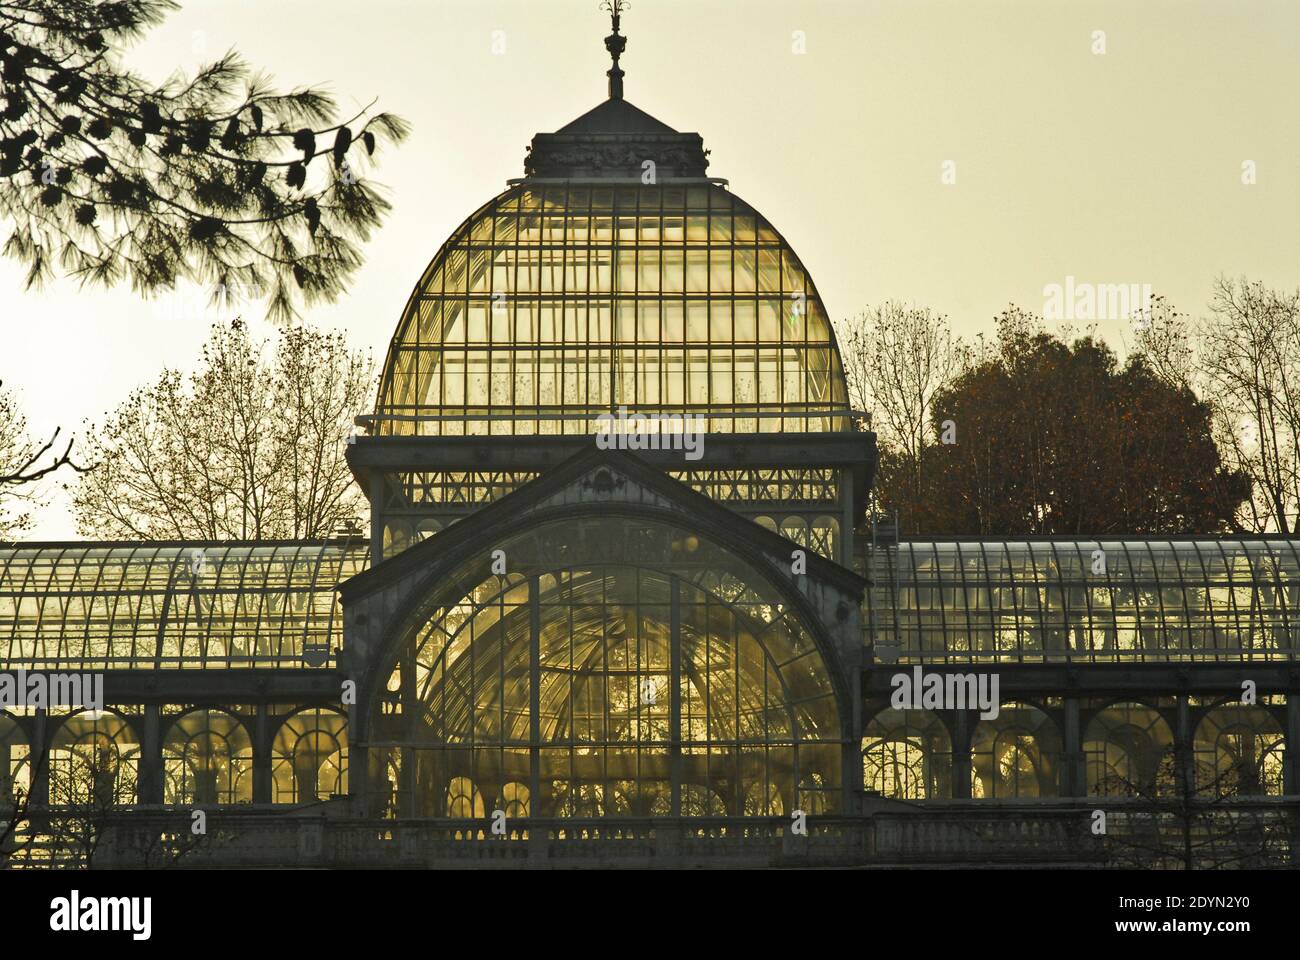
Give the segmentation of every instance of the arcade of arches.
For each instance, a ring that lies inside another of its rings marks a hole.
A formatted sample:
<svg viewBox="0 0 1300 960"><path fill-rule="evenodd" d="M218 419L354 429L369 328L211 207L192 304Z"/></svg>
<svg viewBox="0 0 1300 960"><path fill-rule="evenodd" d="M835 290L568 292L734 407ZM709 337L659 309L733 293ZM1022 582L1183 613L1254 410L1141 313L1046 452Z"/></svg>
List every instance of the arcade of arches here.
<svg viewBox="0 0 1300 960"><path fill-rule="evenodd" d="M1177 708L1170 697L1161 706L1131 701L1101 705L1087 716L1080 753L1085 777L1081 796L1165 798L1183 792L1209 798L1244 796L1280 796L1284 793L1285 739L1279 709L1267 704L1209 703L1199 708L1187 750L1176 747ZM1029 702L1003 702L997 717L976 722L964 750L954 751L951 720L934 711L885 709L869 720L862 743L865 788L885 797L903 800L940 800L964 796L977 799L1029 800L1067 796L1063 771L1066 762L1059 706L1046 709Z"/></svg>
<svg viewBox="0 0 1300 960"><path fill-rule="evenodd" d="M613 567L537 578L489 578L422 635L415 655L417 697L426 706L420 742L384 751L392 793L388 815L479 817L496 808L515 816L673 815L672 604L679 604L678 721L682 744L676 810L682 816L779 815L792 808L829 813L837 807L838 751L833 738L795 738L795 730L836 725L832 701L815 695L793 710L771 655L778 642L792 643L787 630L755 630L742 613L693 585L632 568ZM954 752L949 723L938 712L886 709L872 718L861 741L864 787L887 798L912 801L953 799L956 764L967 767L971 798L1021 800L1061 797L1062 737L1057 721L1038 705L1004 703L996 719L976 722L964 762ZM1102 706L1089 716L1083 741L1087 796L1168 796L1178 789L1171 709L1129 701ZM1200 795L1280 796L1283 792L1284 733L1271 707L1230 702L1201 708L1189 756L1193 788ZM164 803L194 805L251 803L255 755L245 719L220 709L195 709L172 718L163 743ZM86 712L66 717L53 738L48 787L54 802L136 803L141 747L131 721L116 712ZM298 804L347 794L347 719L337 710L312 709L288 715L276 732L269 758L275 803ZM15 718L0 714L0 791L30 788L29 747ZM541 637L554 641L562 632L550 624L573 624L564 642L542 642L537 666L509 657L511 631L526 632L534 610L543 611ZM531 675L544 677L537 699L543 747L529 748ZM603 615L577 623L573 598L608 606ZM401 775L404 761L418 771L409 780ZM542 589L534 606L529 593L534 581ZM804 693L816 692L816 680L805 680Z"/></svg>

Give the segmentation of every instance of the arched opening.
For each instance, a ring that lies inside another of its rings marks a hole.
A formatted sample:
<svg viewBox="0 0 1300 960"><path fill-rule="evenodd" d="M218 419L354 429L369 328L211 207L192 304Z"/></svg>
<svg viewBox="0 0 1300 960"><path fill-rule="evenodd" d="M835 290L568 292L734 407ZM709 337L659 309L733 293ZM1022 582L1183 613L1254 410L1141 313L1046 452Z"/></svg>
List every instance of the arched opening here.
<svg viewBox="0 0 1300 960"><path fill-rule="evenodd" d="M1037 707L1022 702L1001 705L998 717L983 719L977 724L972 739L972 796L990 799L1029 799L1055 797L1059 794L1058 772L1062 751L1060 734L1050 717Z"/></svg>
<svg viewBox="0 0 1300 960"><path fill-rule="evenodd" d="M868 725L862 743L864 787L885 797L902 800L945 799L951 797L951 741L946 727L935 714L922 710L900 710L889 708L878 713Z"/></svg>
<svg viewBox="0 0 1300 960"><path fill-rule="evenodd" d="M336 710L325 708L313 708L290 715L282 724L275 738L272 754L273 803L303 803L327 800L347 794L348 754L346 717Z"/></svg>
<svg viewBox="0 0 1300 960"><path fill-rule="evenodd" d="M494 807L503 811L508 818L527 817L530 811L530 792L526 784L515 782L503 783L502 793Z"/></svg>
<svg viewBox="0 0 1300 960"><path fill-rule="evenodd" d="M452 778L447 788L446 815L452 818L482 818L486 814L482 794L472 780L467 777L457 776Z"/></svg>
<svg viewBox="0 0 1300 960"><path fill-rule="evenodd" d="M482 798L542 817L775 815L791 809L828 813L840 808L842 731L832 678L813 638L770 583L737 557L693 533L654 523L602 519L534 529L501 545L512 573L481 578L473 588L448 589L447 601L434 600L402 652L373 721L374 770L387 770L396 808L405 816L450 816L446 790L451 782L471 782ZM468 579L468 571L446 578L451 585Z"/></svg>
<svg viewBox="0 0 1300 960"><path fill-rule="evenodd" d="M163 740L164 800L170 804L201 805L248 803L252 801L252 771L253 757L251 739L241 722L229 714L215 709L201 709L184 714L173 723Z"/></svg>
<svg viewBox="0 0 1300 960"><path fill-rule="evenodd" d="M137 782L140 745L135 733L124 718L112 712L87 710L72 715L65 719L53 738L49 764L49 797L52 804L79 805L99 809L137 803Z"/></svg>
<svg viewBox="0 0 1300 960"><path fill-rule="evenodd" d="M1089 723L1085 732L1083 747L1085 755L1088 794L1094 796L1161 796L1172 792L1174 784L1173 765L1176 761L1173 733L1169 725L1155 708L1140 703L1128 702L1110 705L1098 712Z"/></svg>
<svg viewBox="0 0 1300 960"><path fill-rule="evenodd" d="M1197 792L1217 799L1237 796L1280 796L1284 793L1285 739L1280 725L1267 709L1261 705L1230 702L1211 709L1197 725L1194 741Z"/></svg>

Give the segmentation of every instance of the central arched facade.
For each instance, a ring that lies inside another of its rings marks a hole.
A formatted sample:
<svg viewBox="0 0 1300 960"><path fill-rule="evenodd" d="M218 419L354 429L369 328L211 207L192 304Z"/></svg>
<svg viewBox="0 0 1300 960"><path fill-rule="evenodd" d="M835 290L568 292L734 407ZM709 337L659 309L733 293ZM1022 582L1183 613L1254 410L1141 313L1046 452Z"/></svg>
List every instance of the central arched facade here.
<svg viewBox="0 0 1300 960"><path fill-rule="evenodd" d="M874 464L872 439L855 430L842 361L828 312L805 266L773 224L707 171L701 137L672 129L616 96L553 134L538 134L529 150L526 174L468 217L438 250L405 305L380 376L377 400L347 458L370 495L374 566L343 588L349 666L359 678L358 701L349 719L360 808L396 817L477 819L493 812L537 818L745 817L848 812L860 791L860 603L865 581L852 570L851 527L864 506Z"/></svg>
<svg viewBox="0 0 1300 960"><path fill-rule="evenodd" d="M370 786L375 805L391 816L472 818L500 809L509 816L562 817L761 816L840 811L845 725L832 671L796 602L750 562L709 538L671 523L606 513L580 519L544 522L500 540L450 572L417 608L390 656L393 670L370 719Z"/></svg>

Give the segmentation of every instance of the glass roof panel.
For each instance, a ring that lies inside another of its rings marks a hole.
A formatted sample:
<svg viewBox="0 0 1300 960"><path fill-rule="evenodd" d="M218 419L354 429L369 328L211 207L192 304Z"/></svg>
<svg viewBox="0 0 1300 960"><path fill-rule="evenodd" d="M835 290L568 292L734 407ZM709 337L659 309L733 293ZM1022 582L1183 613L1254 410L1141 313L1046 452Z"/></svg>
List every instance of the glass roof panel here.
<svg viewBox="0 0 1300 960"><path fill-rule="evenodd" d="M866 602L877 608L864 617L879 644L899 646L902 659L940 662L1248 660L1294 660L1300 647L1300 561L1294 540L1201 540L911 542L899 544L891 574L876 561L877 576L895 586L867 591ZM959 568L951 560L958 549L963 562Z"/></svg>
<svg viewBox="0 0 1300 960"><path fill-rule="evenodd" d="M6 669L67 669L303 667L308 653L314 666L332 660L332 651L342 646L342 621L336 587L368 565L368 546L355 540L293 543L142 543L133 545L63 544L0 546L0 664Z"/></svg>
<svg viewBox="0 0 1300 960"><path fill-rule="evenodd" d="M388 351L372 431L385 435L591 434L597 417L626 405L629 413L705 415L713 432L847 431L847 396L839 354L827 312L803 266L785 242L752 208L718 184L603 187L521 183L487 204L461 226L429 265L410 299Z"/></svg>

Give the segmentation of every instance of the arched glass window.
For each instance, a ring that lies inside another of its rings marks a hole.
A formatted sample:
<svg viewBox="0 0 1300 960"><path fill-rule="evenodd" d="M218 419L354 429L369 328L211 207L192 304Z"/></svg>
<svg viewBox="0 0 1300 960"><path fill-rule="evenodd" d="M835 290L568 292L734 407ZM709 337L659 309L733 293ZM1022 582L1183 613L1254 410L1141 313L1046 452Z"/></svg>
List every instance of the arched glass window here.
<svg viewBox="0 0 1300 960"><path fill-rule="evenodd" d="M1011 703L1002 705L998 717L979 720L972 737L972 796L993 799L1008 798L1025 799L1053 797L1059 795L1058 772L1062 750L1060 736L1055 724L1043 711L1029 704Z"/></svg>
<svg viewBox="0 0 1300 960"><path fill-rule="evenodd" d="M809 546L808 523L800 516L788 516L782 519L780 533L793 542L805 547Z"/></svg>
<svg viewBox="0 0 1300 960"><path fill-rule="evenodd" d="M294 714L285 720L276 735L272 755L274 803L302 803L327 800L347 793L348 752L345 715L331 709L313 708Z"/></svg>
<svg viewBox="0 0 1300 960"><path fill-rule="evenodd" d="M135 804L137 799L137 777L140 746L136 735L125 719L115 713L91 710L78 713L66 718L53 738L49 767L49 794L51 803L85 805L101 808Z"/></svg>
<svg viewBox="0 0 1300 960"><path fill-rule="evenodd" d="M238 719L220 710L194 710L177 719L168 731L163 743L164 783L164 800L170 804L197 805L247 803L252 801L252 744L247 732Z"/></svg>
<svg viewBox="0 0 1300 960"><path fill-rule="evenodd" d="M809 546L823 556L833 559L837 558L839 531L839 521L833 517L823 515L815 517L809 527Z"/></svg>
<svg viewBox="0 0 1300 960"><path fill-rule="evenodd" d="M1172 766L1175 761L1172 730L1156 709L1139 703L1120 703L1111 705L1098 712L1087 725L1083 746L1086 760L1088 793L1094 796L1159 796L1170 792L1173 785Z"/></svg>
<svg viewBox="0 0 1300 960"><path fill-rule="evenodd" d="M531 816L572 817L691 815L766 815L799 808L811 813L839 808L842 730L831 676L812 637L767 580L734 555L690 532L652 523L592 518L541 528L501 543L513 572L507 577L484 577L471 589L449 586L447 602L436 598L399 660L399 674L410 673L375 719L374 750L402 750L414 759L402 768L401 790L412 816L439 816L444 786L457 776L469 779L486 799L506 797L506 785L523 785ZM455 575L447 583L475 582L467 575Z"/></svg>
<svg viewBox="0 0 1300 960"><path fill-rule="evenodd" d="M420 542L433 536L443 529L443 523L439 520L435 518L423 518L415 522L413 538L416 542Z"/></svg>
<svg viewBox="0 0 1300 960"><path fill-rule="evenodd" d="M951 796L951 742L947 729L935 714L921 710L898 710L890 708L878 713L868 725L862 744L865 788L886 797L903 800L943 799Z"/></svg>
<svg viewBox="0 0 1300 960"><path fill-rule="evenodd" d="M515 782L506 782L502 788L502 793L495 808L503 811L508 818L527 817L530 812L529 799L531 795L526 784Z"/></svg>
<svg viewBox="0 0 1300 960"><path fill-rule="evenodd" d="M1284 793L1285 739L1280 725L1265 706L1230 702L1211 709L1197 725L1194 744L1197 791L1213 797L1254 796L1258 795L1279 796Z"/></svg>
<svg viewBox="0 0 1300 960"><path fill-rule="evenodd" d="M689 783L682 786L681 813L685 816L726 816L729 812L725 801L719 794L702 784Z"/></svg>
<svg viewBox="0 0 1300 960"><path fill-rule="evenodd" d="M464 819L485 817L485 810L482 794L469 777L456 776L451 778L447 788L446 815L452 818Z"/></svg>
<svg viewBox="0 0 1300 960"><path fill-rule="evenodd" d="M742 806L742 816L782 816L785 812L785 806L780 791L774 783L766 786L758 777L747 771L743 783Z"/></svg>

